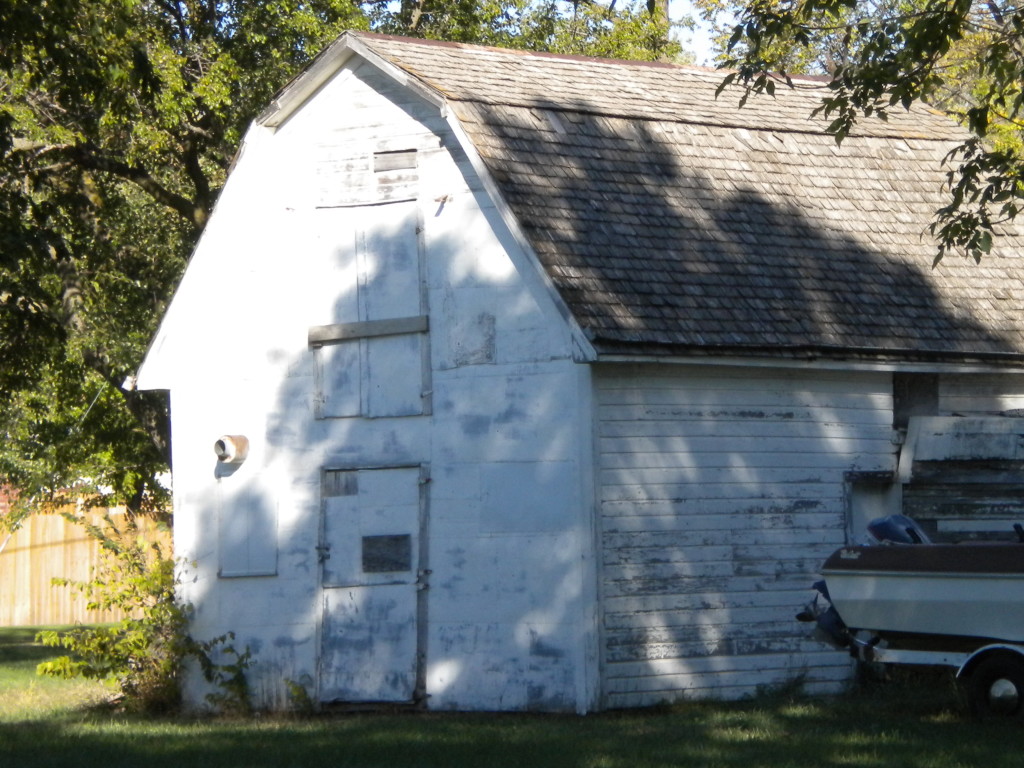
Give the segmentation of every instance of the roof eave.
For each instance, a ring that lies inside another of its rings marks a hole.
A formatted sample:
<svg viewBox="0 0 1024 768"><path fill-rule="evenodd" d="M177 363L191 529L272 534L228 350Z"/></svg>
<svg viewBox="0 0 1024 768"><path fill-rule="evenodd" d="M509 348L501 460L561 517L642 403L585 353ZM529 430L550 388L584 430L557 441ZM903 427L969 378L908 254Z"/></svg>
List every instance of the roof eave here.
<svg viewBox="0 0 1024 768"><path fill-rule="evenodd" d="M885 349L842 347L824 347L700 346L633 342L595 341L596 361L604 363L635 363L639 362L662 363L678 362L744 365L817 366L880 370L915 370L1000 371L1024 373L1024 353L997 352L965 354L953 351L946 352L903 349Z"/></svg>

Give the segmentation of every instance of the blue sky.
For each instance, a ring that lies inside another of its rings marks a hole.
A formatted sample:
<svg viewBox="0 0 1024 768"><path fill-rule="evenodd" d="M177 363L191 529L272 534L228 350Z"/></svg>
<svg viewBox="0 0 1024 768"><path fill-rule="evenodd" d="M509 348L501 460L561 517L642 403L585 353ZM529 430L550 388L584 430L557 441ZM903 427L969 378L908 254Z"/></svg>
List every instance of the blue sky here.
<svg viewBox="0 0 1024 768"><path fill-rule="evenodd" d="M707 65L712 65L710 47L710 32L706 25L700 25L693 31L684 31L679 34L685 48L694 52L697 57L696 64ZM688 14L693 16L694 20L699 22L699 17L694 11L691 0L670 0L670 15L674 21L680 19Z"/></svg>

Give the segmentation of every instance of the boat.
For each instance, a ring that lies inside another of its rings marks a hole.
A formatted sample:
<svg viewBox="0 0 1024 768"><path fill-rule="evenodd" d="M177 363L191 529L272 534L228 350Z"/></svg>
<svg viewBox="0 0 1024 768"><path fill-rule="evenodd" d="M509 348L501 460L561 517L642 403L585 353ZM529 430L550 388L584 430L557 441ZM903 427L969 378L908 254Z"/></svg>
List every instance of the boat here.
<svg viewBox="0 0 1024 768"><path fill-rule="evenodd" d="M1020 543L984 542L934 545L914 521L900 514L874 520L868 527L869 544L841 547L828 558L821 569L824 579L813 585L819 595L796 618L816 623L816 636L838 648L846 648L858 661L949 666L956 670L957 679L965 683L971 710L980 717L1010 717L1024 722L1024 526L1014 525Z"/></svg>
<svg viewBox="0 0 1024 768"><path fill-rule="evenodd" d="M822 568L828 598L847 628L869 631L884 637L895 633L988 639L994 641L1024 643L1024 543L982 543L942 544L922 543L911 545L872 546L848 546L839 549L828 558Z"/></svg>
<svg viewBox="0 0 1024 768"><path fill-rule="evenodd" d="M1024 644L1024 526L1014 526L1021 543L989 542L934 544L917 523L905 515L895 514L870 522L864 544L840 547L822 565L823 580L812 585L826 602L823 607L816 598L797 618L818 623L819 637L838 647L852 647L857 637L872 636L871 644L898 637L904 646L908 638L939 640L947 648L959 637L971 644L981 640Z"/></svg>

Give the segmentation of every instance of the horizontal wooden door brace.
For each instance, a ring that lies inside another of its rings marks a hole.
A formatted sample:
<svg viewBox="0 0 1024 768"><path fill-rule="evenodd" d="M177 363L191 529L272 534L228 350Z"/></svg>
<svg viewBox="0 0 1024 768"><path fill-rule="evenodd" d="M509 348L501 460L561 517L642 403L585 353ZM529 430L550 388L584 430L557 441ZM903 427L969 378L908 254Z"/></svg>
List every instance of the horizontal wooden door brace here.
<svg viewBox="0 0 1024 768"><path fill-rule="evenodd" d="M410 317L354 322L310 327L308 331L308 345L312 347L349 340L415 333L423 333L429 330L428 315Z"/></svg>

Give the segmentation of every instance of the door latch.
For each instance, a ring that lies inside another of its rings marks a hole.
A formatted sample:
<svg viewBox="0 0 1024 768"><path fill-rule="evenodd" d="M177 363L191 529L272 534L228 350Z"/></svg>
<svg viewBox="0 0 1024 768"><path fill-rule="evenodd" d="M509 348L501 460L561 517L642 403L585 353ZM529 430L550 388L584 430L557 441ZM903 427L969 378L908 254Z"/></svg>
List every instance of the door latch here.
<svg viewBox="0 0 1024 768"><path fill-rule="evenodd" d="M318 562L321 563L325 562L326 560L330 558L330 551L331 547L328 545L323 545L317 546L315 548L318 554Z"/></svg>

